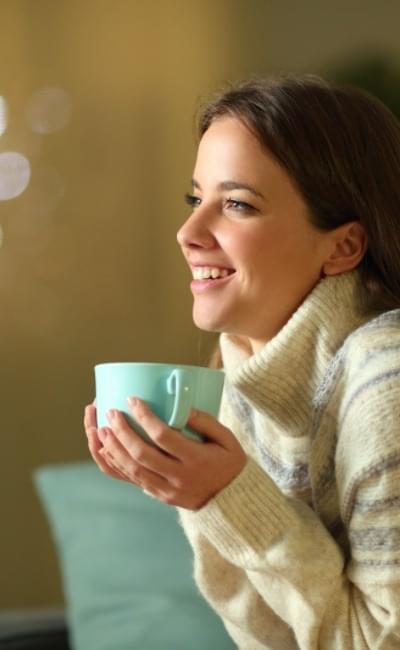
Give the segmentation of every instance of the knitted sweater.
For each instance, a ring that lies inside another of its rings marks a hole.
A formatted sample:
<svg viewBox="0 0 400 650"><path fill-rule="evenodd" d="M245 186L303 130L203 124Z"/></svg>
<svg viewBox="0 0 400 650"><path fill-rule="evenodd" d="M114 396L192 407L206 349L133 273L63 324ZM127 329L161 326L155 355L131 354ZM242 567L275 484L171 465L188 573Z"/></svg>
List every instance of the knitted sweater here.
<svg viewBox="0 0 400 650"><path fill-rule="evenodd" d="M226 487L197 512L180 509L181 522L194 550L196 584L220 617L240 650L300 650L400 649L400 310L389 311L374 318L363 316L356 300L359 274L355 271L321 280L277 335L253 356L244 342L223 333L220 340L226 378L220 420L235 433L249 456L244 470Z"/></svg>

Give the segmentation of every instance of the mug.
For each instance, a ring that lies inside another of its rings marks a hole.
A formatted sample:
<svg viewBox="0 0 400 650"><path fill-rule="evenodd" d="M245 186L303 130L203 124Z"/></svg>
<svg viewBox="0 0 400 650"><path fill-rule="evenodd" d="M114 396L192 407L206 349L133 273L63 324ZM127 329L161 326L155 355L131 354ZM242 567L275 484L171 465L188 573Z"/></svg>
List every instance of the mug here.
<svg viewBox="0 0 400 650"><path fill-rule="evenodd" d="M187 437L201 442L204 437L189 428L187 424L191 408L205 411L217 418L219 410L225 375L222 370L186 365L138 362L114 362L95 365L97 424L99 428L110 426L105 413L110 409L116 409L122 412L131 427L148 442L151 442L144 430L136 421L130 411L127 401L127 397L138 397L146 402L154 413L171 427L181 430Z"/></svg>

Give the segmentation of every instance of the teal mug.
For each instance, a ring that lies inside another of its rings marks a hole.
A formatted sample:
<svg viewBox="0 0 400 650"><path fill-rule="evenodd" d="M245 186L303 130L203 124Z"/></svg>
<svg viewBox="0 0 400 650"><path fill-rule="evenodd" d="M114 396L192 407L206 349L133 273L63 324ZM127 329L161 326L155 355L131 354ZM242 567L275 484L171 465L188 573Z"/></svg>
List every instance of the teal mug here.
<svg viewBox="0 0 400 650"><path fill-rule="evenodd" d="M138 397L146 402L154 413L171 427L181 430L187 437L200 441L204 439L189 427L187 423L191 408L208 412L215 417L218 416L225 374L222 370L193 366L156 363L134 362L99 363L95 368L97 423L99 427L110 426L105 413L111 408L121 411L132 428L147 441L150 440L144 430L134 419L127 403L127 397Z"/></svg>

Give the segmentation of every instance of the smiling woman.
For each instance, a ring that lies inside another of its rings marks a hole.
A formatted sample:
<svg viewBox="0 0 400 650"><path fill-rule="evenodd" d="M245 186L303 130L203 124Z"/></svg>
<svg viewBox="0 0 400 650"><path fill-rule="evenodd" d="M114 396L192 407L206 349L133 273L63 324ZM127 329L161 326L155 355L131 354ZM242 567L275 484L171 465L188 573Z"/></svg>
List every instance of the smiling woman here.
<svg viewBox="0 0 400 650"><path fill-rule="evenodd" d="M197 194L189 197L195 211L178 233L178 241L195 278L191 285L194 296L193 318L196 325L202 329L242 335L248 337L254 352L275 335L325 271L329 272L332 267L329 257L334 255L344 236L348 238L352 255L351 259L343 259L340 268L345 270L357 265L364 253L365 239L362 229L352 223L340 232L319 230L310 221L307 205L287 173L274 159L243 121L233 116L224 116L212 122L202 137L199 147L193 184ZM197 279L198 268L205 269L220 268L232 271L217 283ZM336 265L332 272L338 272Z"/></svg>
<svg viewBox="0 0 400 650"><path fill-rule="evenodd" d="M303 650L394 649L400 645L400 194L400 125L381 102L355 88L337 87L311 75L244 82L226 91L205 108L200 118L200 138L191 193L185 198L193 210L178 233L178 241L192 274L193 318L199 328L220 332L220 355L226 378L219 420L199 411L192 413L189 426L204 436L204 443L186 439L157 418L143 402L132 403L132 413L159 448L147 445L117 412L108 426L97 431L95 406L86 407L85 425L92 457L106 474L134 483L159 500L178 507L182 523L194 551L196 580L203 595L218 613L240 650L283 649Z"/></svg>

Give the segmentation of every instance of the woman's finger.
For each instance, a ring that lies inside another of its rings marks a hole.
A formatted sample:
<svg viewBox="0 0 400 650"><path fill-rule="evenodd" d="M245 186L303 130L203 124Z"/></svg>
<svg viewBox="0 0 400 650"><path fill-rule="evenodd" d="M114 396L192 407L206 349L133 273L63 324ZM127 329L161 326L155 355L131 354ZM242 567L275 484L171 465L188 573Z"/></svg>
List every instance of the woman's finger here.
<svg viewBox="0 0 400 650"><path fill-rule="evenodd" d="M125 481L127 481L139 488L143 490L144 493L163 502L172 504L174 495L168 483L160 477L145 470L141 472L139 483L137 478L134 482L132 478L125 473L125 469L119 466L116 460L106 448L102 448L100 452L107 462L120 477Z"/></svg>
<svg viewBox="0 0 400 650"><path fill-rule="evenodd" d="M215 442L225 449L229 450L237 444L237 440L230 430L224 426L213 416L204 411L196 410L192 410L188 422L191 429L204 436L211 442Z"/></svg>
<svg viewBox="0 0 400 650"><path fill-rule="evenodd" d="M106 474L110 476L119 480L126 480L123 476L109 465L100 453L103 447L103 446L98 437L97 430L95 427L89 427L87 430L88 444L89 450L93 459L98 466L101 471Z"/></svg>
<svg viewBox="0 0 400 650"><path fill-rule="evenodd" d="M93 428L91 427L97 428L97 415L96 408L93 404L89 404L91 405L86 406L84 413L84 425L86 433L88 429L89 428Z"/></svg>
<svg viewBox="0 0 400 650"><path fill-rule="evenodd" d="M147 442L132 429L121 412L115 411L110 421L114 435L117 440L133 459L142 466L158 474L167 478L171 475L175 475L179 461L163 451Z"/></svg>
<svg viewBox="0 0 400 650"><path fill-rule="evenodd" d="M167 479L156 471L148 468L140 462L133 458L116 436L114 430L106 428L100 430L100 436L102 439L105 450L111 454L115 465L121 473L136 484L142 486L145 479L150 480L152 478L157 485L166 487L168 483Z"/></svg>
<svg viewBox="0 0 400 650"><path fill-rule="evenodd" d="M105 472L109 476L125 482L129 482L127 477L122 473L118 469L112 456L103 446L98 452L103 460L103 463L105 467Z"/></svg>
<svg viewBox="0 0 400 650"><path fill-rule="evenodd" d="M183 433L170 427L151 411L147 404L141 400L135 399L131 399L129 402L133 415L156 445L158 447L174 458L180 460L184 459L192 449L194 445L201 444L184 437Z"/></svg>

